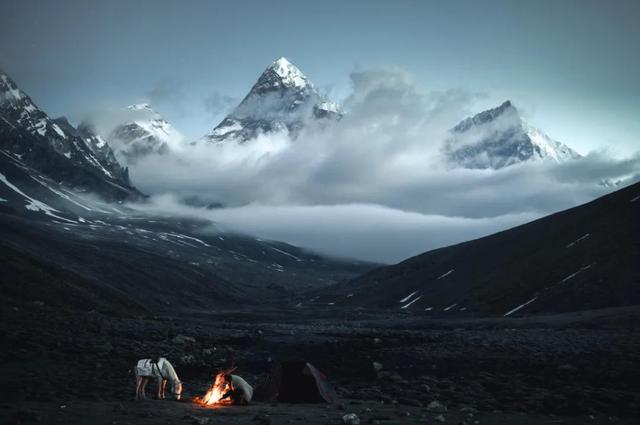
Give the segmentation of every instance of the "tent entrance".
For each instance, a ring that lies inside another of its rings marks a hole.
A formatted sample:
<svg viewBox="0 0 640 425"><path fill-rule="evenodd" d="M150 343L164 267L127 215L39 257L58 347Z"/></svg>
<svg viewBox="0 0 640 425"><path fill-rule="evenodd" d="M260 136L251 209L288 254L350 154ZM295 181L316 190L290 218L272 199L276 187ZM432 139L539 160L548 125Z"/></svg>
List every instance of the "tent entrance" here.
<svg viewBox="0 0 640 425"><path fill-rule="evenodd" d="M282 363L274 368L256 389L254 399L269 402L310 403L331 403L335 401L336 396L332 386L328 382L325 375L308 362L300 361L292 361Z"/></svg>

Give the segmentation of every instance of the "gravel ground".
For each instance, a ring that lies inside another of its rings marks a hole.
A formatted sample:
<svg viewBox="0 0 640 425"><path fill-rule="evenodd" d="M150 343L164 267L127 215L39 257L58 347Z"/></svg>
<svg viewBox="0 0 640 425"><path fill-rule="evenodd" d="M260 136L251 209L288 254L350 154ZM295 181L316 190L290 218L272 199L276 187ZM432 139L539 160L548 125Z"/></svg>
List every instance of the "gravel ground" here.
<svg viewBox="0 0 640 425"><path fill-rule="evenodd" d="M610 423L637 423L640 416L640 335L635 308L603 314L508 320L496 319L426 319L388 313L317 310L278 310L193 313L183 317L111 317L99 313L51 310L40 304L2 309L0 383L3 403L0 416L6 423L130 424L171 423L201 423L260 423L269 419L274 423L340 423L344 413L356 413L364 423L437 423L436 417L442 413L447 423ZM278 360L306 359L328 375L342 401L335 405L255 405L245 408L203 409L186 402L133 402L134 379L130 371L137 359L162 354L174 364L185 386L185 399L203 394L217 369L235 364L238 373L254 385ZM435 400L445 406L447 411L430 406Z"/></svg>

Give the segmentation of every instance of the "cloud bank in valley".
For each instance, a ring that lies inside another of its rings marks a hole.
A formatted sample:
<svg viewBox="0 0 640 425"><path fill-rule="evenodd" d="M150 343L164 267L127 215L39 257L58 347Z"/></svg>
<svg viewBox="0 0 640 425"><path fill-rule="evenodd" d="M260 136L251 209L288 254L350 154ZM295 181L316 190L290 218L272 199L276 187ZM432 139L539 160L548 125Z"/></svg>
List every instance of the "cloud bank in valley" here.
<svg viewBox="0 0 640 425"><path fill-rule="evenodd" d="M262 135L243 145L232 143L217 145L202 143L170 155L155 155L144 158L130 169L134 184L154 196L145 208L210 219L222 228L288 242L330 254L386 262L394 262L429 249L478 237L590 200L611 190L611 185L638 180L639 156L621 160L612 158L605 152L594 152L579 160L562 163L542 162L523 163L497 170L475 170L452 168L440 153L449 128L471 113L470 108L477 95L461 91L422 93L411 76L400 69L362 72L352 74L353 92L343 103L347 113L339 122L310 122L294 140L285 132ZM195 196L206 202L221 203L225 208L207 210L184 205L181 201Z"/></svg>

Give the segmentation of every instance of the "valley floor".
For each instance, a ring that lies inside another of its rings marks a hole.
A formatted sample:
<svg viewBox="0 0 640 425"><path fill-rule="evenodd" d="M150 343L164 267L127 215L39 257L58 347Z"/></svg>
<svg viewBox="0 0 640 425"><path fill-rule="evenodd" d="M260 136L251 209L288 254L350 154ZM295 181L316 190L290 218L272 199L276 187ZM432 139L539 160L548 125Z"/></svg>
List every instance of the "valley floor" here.
<svg viewBox="0 0 640 425"><path fill-rule="evenodd" d="M58 311L42 303L2 307L0 369L0 423L122 424L255 423L309 423L338 424L345 413L356 413L363 423L437 423L438 412L428 411L429 402L440 401L448 410L442 414L447 423L531 424L580 423L638 423L640 408L640 307L525 319L433 319L395 313L319 309L193 312L187 315L144 317L113 317L96 312ZM184 384L186 400L204 393L217 369L236 364L237 372L254 385L278 360L305 359L327 374L342 400L335 405L254 404L248 407L204 409L187 402L153 401L133 402L134 380L130 370L137 359L164 354L175 366Z"/></svg>
<svg viewBox="0 0 640 425"><path fill-rule="evenodd" d="M11 423L33 423L75 425L120 425L135 424L139 425L178 424L190 425L238 424L256 425L296 423L301 424L341 424L343 415L355 413L363 424L439 424L438 415L418 407L399 405L385 405L370 401L346 400L343 405L337 406L306 404L263 404L259 403L244 407L227 407L216 409L203 408L187 403L160 401L136 402L132 401L116 402L76 401L65 404L49 402L30 402L18 404L0 404L0 421ZM617 418L606 416L553 416L538 414L499 412L481 412L473 413L454 411L444 414L445 423L456 424L524 425L557 424L575 425L582 424L637 424L637 418Z"/></svg>

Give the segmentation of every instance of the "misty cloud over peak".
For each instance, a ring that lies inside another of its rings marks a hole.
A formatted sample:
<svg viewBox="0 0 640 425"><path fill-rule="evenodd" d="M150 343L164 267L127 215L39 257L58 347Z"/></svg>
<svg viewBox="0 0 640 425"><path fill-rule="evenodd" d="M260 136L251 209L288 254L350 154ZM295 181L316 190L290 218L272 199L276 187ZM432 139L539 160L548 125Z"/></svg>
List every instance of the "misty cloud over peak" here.
<svg viewBox="0 0 640 425"><path fill-rule="evenodd" d="M638 180L639 156L616 161L603 152L595 152L577 160L516 162L504 168L469 169L452 164L444 149L452 130L472 108L477 95L459 90L426 93L420 90L410 74L397 68L352 73L353 92L344 100L345 113L341 120L307 120L294 139L286 127L267 133L261 132L243 144L196 143L188 149L166 155L151 155L141 159L130 170L133 181L145 192L153 195L149 208L209 218L223 228L289 242L330 254L387 262L393 262L429 249L483 235L588 201L616 187ZM513 104L506 102L496 109L502 111L482 124L482 130L490 134L521 125L521 118ZM202 210L181 204L181 200L198 198L206 204L222 204L225 208Z"/></svg>

